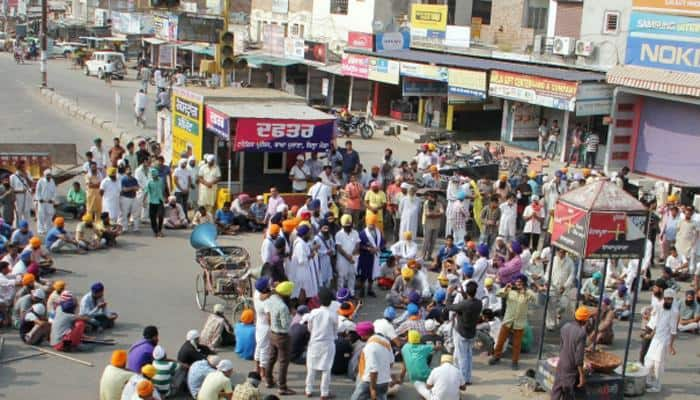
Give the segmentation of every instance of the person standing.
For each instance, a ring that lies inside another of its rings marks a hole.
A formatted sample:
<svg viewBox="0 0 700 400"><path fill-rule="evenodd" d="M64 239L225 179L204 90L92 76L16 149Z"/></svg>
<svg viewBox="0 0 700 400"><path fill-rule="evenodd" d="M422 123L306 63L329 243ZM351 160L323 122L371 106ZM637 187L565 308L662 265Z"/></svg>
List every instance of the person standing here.
<svg viewBox="0 0 700 400"><path fill-rule="evenodd" d="M549 296L550 296L547 313L546 324L547 329L551 331L559 325L559 315L565 315L569 308L569 295L570 289L574 287L574 265L572 260L564 249L557 249L552 266L551 281L549 281L549 274L545 274L546 283L550 286Z"/></svg>
<svg viewBox="0 0 700 400"><path fill-rule="evenodd" d="M209 154L205 156L206 164L200 167L198 172L199 196L198 205L206 208L209 213L213 214L216 202L217 189L217 185L221 177L221 173L219 168L216 164L216 160L215 155Z"/></svg>
<svg viewBox="0 0 700 400"><path fill-rule="evenodd" d="M431 260L434 249L435 243L437 239L440 228L442 218L444 214L444 210L442 204L437 201L435 192L428 192L427 199L423 205L422 219L424 240L422 250L424 260Z"/></svg>
<svg viewBox="0 0 700 400"><path fill-rule="evenodd" d="M103 179L99 186L100 194L102 201L102 205L101 209L109 214L110 220L117 221L120 216L120 202L121 184L117 178L117 169L114 167L107 167L107 177Z"/></svg>
<svg viewBox="0 0 700 400"><path fill-rule="evenodd" d="M360 173L360 161L359 154L353 148L352 141L349 140L345 142L345 149L341 152L342 160L342 168L343 178L344 182L348 182L350 176L356 174Z"/></svg>
<svg viewBox="0 0 700 400"><path fill-rule="evenodd" d="M1 211L0 215L4 219L5 223L11 226L14 224L15 216L15 194L10 183L10 176L6 176L2 177L0 181L0 207Z"/></svg>
<svg viewBox="0 0 700 400"><path fill-rule="evenodd" d="M460 189L456 196L456 200L453 202L452 207L448 208L446 215L446 217L451 223L453 237L459 242L462 242L467 232L467 225L470 215L469 207L466 200L466 193L464 190Z"/></svg>
<svg viewBox="0 0 700 400"><path fill-rule="evenodd" d="M158 170L155 167L150 169L151 177L145 189L145 193L149 206L149 216L152 230L155 237L163 237L162 231L164 216L164 185L162 179L160 179Z"/></svg>
<svg viewBox="0 0 700 400"><path fill-rule="evenodd" d="M649 371L647 378L647 392L653 393L657 393L661 391L661 379L665 369L666 361L668 354L675 355L676 351L674 345L675 339L677 335L677 329L679 317L679 309L674 305L675 293L674 289L666 288L663 293L663 302L661 307L658 307L654 310L647 326L653 331L653 336L644 360L644 365Z"/></svg>
<svg viewBox="0 0 700 400"><path fill-rule="evenodd" d="M121 178L120 185L121 183L120 204L120 213L118 221L118 225L122 226L124 233L128 230L130 218L133 225L133 231L138 233L140 222L140 214L141 208L137 203L137 191L140 191L138 181L132 174L132 168L128 165L125 169L125 174Z"/></svg>
<svg viewBox="0 0 700 400"><path fill-rule="evenodd" d="M372 297L377 297L372 288L373 280L380 275L380 262L379 262L381 250L385 248L385 242L382 234L380 230L377 226L377 215L371 215L366 218L366 228L359 233L359 256L357 264L357 271L360 281L360 296L364 298L366 285L367 289L367 294Z"/></svg>
<svg viewBox="0 0 700 400"><path fill-rule="evenodd" d="M425 101L424 108L425 115L424 117L425 127L428 128L432 127L434 111L434 109L432 97L427 97Z"/></svg>
<svg viewBox="0 0 700 400"><path fill-rule="evenodd" d="M358 232L353 229L352 218L349 214L345 214L340 219L342 230L338 231L335 236L336 249L337 253L336 263L337 275L337 288L348 288L354 297L356 269L356 258L359 253L359 246L360 240Z"/></svg>
<svg viewBox="0 0 700 400"><path fill-rule="evenodd" d="M311 228L306 224L301 224L296 229L297 236L294 241L292 253L288 268L289 279L295 282L295 287L291 297L293 299L298 299L300 304L306 304L307 299L315 297L318 292L318 280L316 264L316 245L311 246L312 237Z"/></svg>
<svg viewBox="0 0 700 400"><path fill-rule="evenodd" d="M31 219L32 199L32 188L33 184L31 176L27 173L25 160L20 160L17 163L15 172L10 177L9 183L12 191L14 191L16 219L18 221L28 221Z"/></svg>
<svg viewBox="0 0 700 400"><path fill-rule="evenodd" d="M466 285L466 297L460 302L456 304L447 305L446 310L456 312L458 317L453 336L455 358L457 359L457 364L461 372L463 380L466 384L471 384L472 380L472 351L475 335L476 337L476 328L481 312L482 306L482 302L475 298L479 284L473 281L469 281Z"/></svg>
<svg viewBox="0 0 700 400"><path fill-rule="evenodd" d="M266 82L267 88L274 89L274 75L272 71L273 70L267 70L265 74L266 78Z"/></svg>
<svg viewBox="0 0 700 400"><path fill-rule="evenodd" d="M146 93L147 95L150 82L150 81L152 74L150 68L144 65L141 69L140 73L141 83L141 89L145 95Z"/></svg>
<svg viewBox="0 0 700 400"><path fill-rule="evenodd" d="M514 284L510 283L504 288L499 291L498 295L506 300L506 308L498 338L495 348L493 357L489 360L489 364L493 365L499 362L502 355L506 339L512 332L512 369L517 371L520 354L521 345L525 327L527 325L528 309L528 305L536 302L537 298L535 293L527 288L527 277L521 274L516 277Z"/></svg>
<svg viewBox="0 0 700 400"><path fill-rule="evenodd" d="M575 388L583 388L585 384L584 359L584 354L586 343L586 331L585 327L591 314L587 307L581 306L576 311L575 316L575 320L568 323L561 329L561 337L559 357L551 394L551 400L575 400Z"/></svg>
<svg viewBox="0 0 700 400"><path fill-rule="evenodd" d="M307 184L311 177L310 171L308 167L304 165L304 156L300 154L296 158L296 164L290 168L289 177L292 183L292 190L296 193L305 193L307 189Z"/></svg>
<svg viewBox="0 0 700 400"><path fill-rule="evenodd" d="M356 229L360 229L362 226L362 207L363 203L362 201L363 189L362 185L358 182L357 175L353 174L349 176L349 180L344 189L347 199L345 205L347 211L351 217Z"/></svg>
<svg viewBox="0 0 700 400"><path fill-rule="evenodd" d="M306 358L306 365L307 371L305 392L307 397L311 397L313 393L314 382L317 371L321 371L321 399L326 400L330 398L331 369L335 355L335 340L337 335L338 321L338 316L336 312L332 311L329 307L334 297L328 288L321 288L319 293L320 307L313 310L304 316L302 320L307 322L307 327L310 334Z"/></svg>
<svg viewBox="0 0 700 400"><path fill-rule="evenodd" d="M36 217L37 215L37 231L38 235L44 235L52 228L52 219L55 213L54 205L56 201L56 186L52 177L52 173L50 169L46 169L43 173L43 177L37 181L35 197L37 204Z"/></svg>
<svg viewBox="0 0 700 400"><path fill-rule="evenodd" d="M500 213L500 219L498 225L498 235L503 237L507 243L515 239L516 231L517 211L517 207L514 194L510 193L507 197L506 201L499 205Z"/></svg>
<svg viewBox="0 0 700 400"><path fill-rule="evenodd" d="M581 149L583 137L583 131L581 123L577 123L575 127L571 132L572 140L571 146L567 160L567 164L575 163L575 166L578 168L582 163L580 159Z"/></svg>
<svg viewBox="0 0 700 400"><path fill-rule="evenodd" d="M144 128L146 128L145 114L145 110L148 100L146 92L142 87L135 95L133 100L135 117L135 124L138 128L139 124Z"/></svg>
<svg viewBox="0 0 700 400"><path fill-rule="evenodd" d="M532 200L530 204L524 208L523 219L525 222L523 232L525 234L526 238L527 247L537 249L541 232L542 232L542 227L545 217L545 212L544 208L540 203L539 195L532 195Z"/></svg>
<svg viewBox="0 0 700 400"><path fill-rule="evenodd" d="M141 222L148 220L148 199L145 191L149 181L150 167L151 163L150 158L146 158L136 169L134 175L138 183L139 188L136 194L136 205L137 209L132 217L140 219Z"/></svg>
<svg viewBox="0 0 700 400"><path fill-rule="evenodd" d="M677 226L676 239L675 246L679 256L685 258L691 267L695 268L695 250L699 234L700 236L700 228L696 222L692 219L694 212L694 208L691 206L686 206L683 210L683 215Z"/></svg>
<svg viewBox="0 0 700 400"><path fill-rule="evenodd" d="M193 184L191 173L187 168L187 159L183 158L178 161L178 165L173 172L174 190L174 194L178 203L181 205L186 218L189 222L188 208L189 191Z"/></svg>
<svg viewBox="0 0 700 400"><path fill-rule="evenodd" d="M553 120L552 125L549 130L549 133L547 141L547 145L545 150L544 159L547 159L551 151L551 159L553 160L556 155L558 146L559 138L561 132L560 128L558 124L558 120Z"/></svg>
<svg viewBox="0 0 700 400"><path fill-rule="evenodd" d="M586 156L585 159L585 166L588 168L595 168L596 161L596 157L600 141L600 137L596 132L591 130L586 136L585 143Z"/></svg>
<svg viewBox="0 0 700 400"><path fill-rule="evenodd" d="M366 341L365 345L362 349L359 358L357 381L351 400L386 400L389 386L392 381L391 372L391 368L394 361L394 354L392 350L391 342L385 337L379 334L374 334L374 328L372 323L368 321L364 321L357 324L356 330L362 341Z"/></svg>
<svg viewBox="0 0 700 400"><path fill-rule="evenodd" d="M381 191L381 186L379 182L375 180L370 185L370 190L366 192L364 197L365 211L365 224L369 225L368 221L371 217L375 217L376 219L375 225L380 232L383 232L383 217L384 211L387 201L386 195L382 189Z"/></svg>
<svg viewBox="0 0 700 400"><path fill-rule="evenodd" d="M547 119L542 118L540 122L538 129L538 151L540 158L545 158L545 152L544 154L546 144L548 137L549 130L547 126Z"/></svg>
<svg viewBox="0 0 700 400"><path fill-rule="evenodd" d="M294 289L295 284L289 281L277 283L273 294L267 300L266 308L270 317L270 335L271 353L269 366L266 371L266 381L268 387L274 387L273 370L276 362L279 361L278 373L279 395L293 395L297 393L287 387L287 372L290 360L290 343L289 328L291 324L291 317L289 308L287 306L286 301L291 295Z"/></svg>
<svg viewBox="0 0 700 400"><path fill-rule="evenodd" d="M412 233L412 237L418 237L418 228L421 205L420 200L416 195L416 189L414 185L408 188L408 194L402 198L398 206L398 210L400 222L399 232L403 233L408 231Z"/></svg>

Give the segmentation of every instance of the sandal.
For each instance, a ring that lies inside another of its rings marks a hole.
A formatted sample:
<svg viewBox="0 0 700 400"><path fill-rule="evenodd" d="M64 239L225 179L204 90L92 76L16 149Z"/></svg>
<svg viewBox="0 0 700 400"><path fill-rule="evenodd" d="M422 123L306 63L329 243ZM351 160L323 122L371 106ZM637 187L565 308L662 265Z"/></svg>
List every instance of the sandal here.
<svg viewBox="0 0 700 400"><path fill-rule="evenodd" d="M278 394L281 396L295 395L296 393L295 391L288 388L283 388L278 391Z"/></svg>

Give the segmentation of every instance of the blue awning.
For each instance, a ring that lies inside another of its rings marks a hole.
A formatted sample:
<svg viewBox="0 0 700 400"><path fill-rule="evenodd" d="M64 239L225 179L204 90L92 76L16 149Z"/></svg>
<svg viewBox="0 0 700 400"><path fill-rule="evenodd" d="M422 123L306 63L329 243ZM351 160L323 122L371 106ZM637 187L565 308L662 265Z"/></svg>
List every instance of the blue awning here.
<svg viewBox="0 0 700 400"><path fill-rule="evenodd" d="M265 55L244 55L242 56L247 62L249 66L255 68L259 68L263 65L277 66L284 67L297 64L302 63L302 60L296 60Z"/></svg>

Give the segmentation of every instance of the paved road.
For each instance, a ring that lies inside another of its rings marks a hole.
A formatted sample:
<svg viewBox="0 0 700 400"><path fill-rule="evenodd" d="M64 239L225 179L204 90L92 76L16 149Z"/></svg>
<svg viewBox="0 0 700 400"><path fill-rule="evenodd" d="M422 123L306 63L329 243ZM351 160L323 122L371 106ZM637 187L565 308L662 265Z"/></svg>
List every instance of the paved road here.
<svg viewBox="0 0 700 400"><path fill-rule="evenodd" d="M121 314L116 328L108 334L119 342L118 348L125 348L138 339L144 325L153 324L159 326L161 342L172 357L176 354L187 330L201 327L206 315L196 309L193 296L194 278L198 270L192 259L187 232L168 232L165 239L154 239L146 233L124 237L119 248L82 256L62 256L57 259L58 266L74 272L60 277L69 280L69 289L78 294L84 293L95 280L103 281L107 288L106 296L111 308ZM9 140L45 141L46 135L56 141L75 142L85 147L95 132L84 127L81 122L73 122L46 109L46 104L39 99L33 82L38 79L38 65L16 66L9 57L0 53L0 87L4 89L0 101L1 139ZM0 366L0 398L12 399L27 398L96 399L97 385L102 368L108 361L111 348L97 348L94 352L75 355L96 364L93 368L78 366L67 361L45 356ZM683 399L698 398L700 383L697 337L685 335L680 338L677 348L679 354L671 359L665 378L664 394L644 398L666 398ZM508 369L508 363L495 368L487 366L485 356L476 356L475 361L475 385L470 388L468 398L509 399L520 397L547 398L521 391L517 386L516 374ZM104 86L94 78L87 78L52 61L50 65L50 85L77 96L81 104L89 104L98 112L109 112L111 94L104 92ZM383 138L371 141L359 141L357 146L364 158L376 163L382 155L378 145L387 146L387 141ZM257 263L260 236L251 234L220 241L247 247ZM19 343L15 331L2 331L8 341L2 356L7 357L30 352ZM252 367L252 363L241 361L230 352L223 352L223 356L232 358L236 366L235 380L239 381ZM303 391L304 367L294 366L290 370L291 387ZM361 310L360 319L375 319L383 305L376 299ZM333 390L342 398L348 398L352 382L334 377ZM413 147L391 140L392 145L402 157L407 157ZM416 399L415 392L407 384L401 392L401 399ZM534 367L533 356L527 354L521 364L523 369ZM615 348L622 347L623 327L619 327ZM125 82L124 93L133 93L133 83ZM633 347L635 353L638 346L636 338Z"/></svg>

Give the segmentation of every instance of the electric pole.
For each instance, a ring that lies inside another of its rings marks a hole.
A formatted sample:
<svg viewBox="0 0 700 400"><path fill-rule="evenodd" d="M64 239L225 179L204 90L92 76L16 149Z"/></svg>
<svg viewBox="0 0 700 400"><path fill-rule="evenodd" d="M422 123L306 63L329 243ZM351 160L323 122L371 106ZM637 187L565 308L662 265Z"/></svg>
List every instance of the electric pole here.
<svg viewBox="0 0 700 400"><path fill-rule="evenodd" d="M47 52L48 48L47 43L47 22L48 4L48 0L41 0L41 21L40 38L41 52L40 56L41 86L45 88L47 87Z"/></svg>
<svg viewBox="0 0 700 400"><path fill-rule="evenodd" d="M220 87L223 88L227 87L228 83L228 72L222 66L222 59L223 59L221 51L222 45L217 43L216 54L216 59L215 63L221 72L220 77ZM223 18L223 33L228 32L228 28L229 26L228 22L229 16L229 0L223 0L221 14Z"/></svg>

